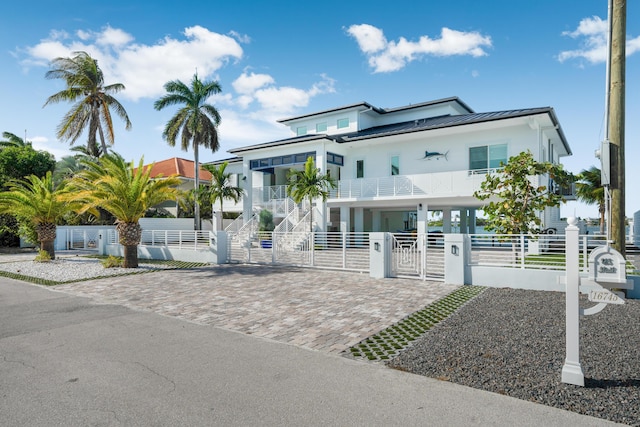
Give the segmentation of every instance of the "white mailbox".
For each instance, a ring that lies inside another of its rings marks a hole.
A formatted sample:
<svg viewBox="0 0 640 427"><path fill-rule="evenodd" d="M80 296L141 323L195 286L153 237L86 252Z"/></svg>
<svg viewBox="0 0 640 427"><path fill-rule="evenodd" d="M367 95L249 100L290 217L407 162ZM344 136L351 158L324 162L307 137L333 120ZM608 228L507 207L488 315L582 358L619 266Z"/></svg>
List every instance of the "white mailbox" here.
<svg viewBox="0 0 640 427"><path fill-rule="evenodd" d="M589 279L606 288L633 289L633 282L626 277L626 260L620 253L610 246L607 245L598 247L591 252L589 256Z"/></svg>

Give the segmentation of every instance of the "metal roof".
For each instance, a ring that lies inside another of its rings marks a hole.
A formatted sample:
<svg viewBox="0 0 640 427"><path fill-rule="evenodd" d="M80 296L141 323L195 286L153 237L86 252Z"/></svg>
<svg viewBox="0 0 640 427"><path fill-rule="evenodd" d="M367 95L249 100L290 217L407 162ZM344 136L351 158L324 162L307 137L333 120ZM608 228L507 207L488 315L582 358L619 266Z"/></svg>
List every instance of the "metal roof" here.
<svg viewBox="0 0 640 427"><path fill-rule="evenodd" d="M262 148L291 144L320 139L329 139L341 144L355 141L415 132L420 132L451 127L484 123L501 120L545 114L549 116L568 154L572 153L552 107L542 107L540 108L533 108L480 113L476 113L456 115L448 115L408 121L369 128L355 132L334 135L316 134L307 135L302 137L297 137L230 150L229 153L250 151Z"/></svg>
<svg viewBox="0 0 640 427"><path fill-rule="evenodd" d="M457 97L450 97L441 99L424 102L416 104L411 104L404 106L387 109L374 106L366 102L356 103L317 112L306 114L285 119L278 120L279 123L285 123L310 117L339 111L352 109L360 107L362 109L370 109L380 114L394 113L407 110L451 102L455 102L461 106L470 113L474 112L469 106Z"/></svg>

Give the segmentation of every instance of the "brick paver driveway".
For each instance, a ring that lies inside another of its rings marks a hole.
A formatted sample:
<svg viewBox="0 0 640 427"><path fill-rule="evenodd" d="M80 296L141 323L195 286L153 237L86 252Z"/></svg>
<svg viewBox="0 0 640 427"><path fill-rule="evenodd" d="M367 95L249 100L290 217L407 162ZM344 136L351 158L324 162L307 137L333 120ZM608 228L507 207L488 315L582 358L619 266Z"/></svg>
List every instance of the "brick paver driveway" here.
<svg viewBox="0 0 640 427"><path fill-rule="evenodd" d="M54 290L89 297L98 302L119 304L135 309L148 311L284 342L302 347L335 353L342 351L451 292L458 287L441 283L406 279L372 279L367 274L291 267L256 265L220 265L208 267L155 272L144 274L101 279L55 286Z"/></svg>

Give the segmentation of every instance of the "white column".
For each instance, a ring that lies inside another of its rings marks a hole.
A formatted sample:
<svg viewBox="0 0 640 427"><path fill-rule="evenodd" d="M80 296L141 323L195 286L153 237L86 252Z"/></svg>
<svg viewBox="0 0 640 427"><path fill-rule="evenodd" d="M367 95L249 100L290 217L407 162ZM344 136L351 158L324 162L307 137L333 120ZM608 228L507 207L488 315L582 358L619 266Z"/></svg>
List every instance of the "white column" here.
<svg viewBox="0 0 640 427"><path fill-rule="evenodd" d="M417 234L422 234L427 233L428 227L428 207L426 202L417 204Z"/></svg>
<svg viewBox="0 0 640 427"><path fill-rule="evenodd" d="M470 208L469 210L468 223L469 223L468 232L470 234L475 234L476 232L476 209L474 208Z"/></svg>
<svg viewBox="0 0 640 427"><path fill-rule="evenodd" d="M442 209L443 221L443 233L446 234L451 233L451 208L444 208Z"/></svg>
<svg viewBox="0 0 640 427"><path fill-rule="evenodd" d="M313 201L316 203L316 210L314 213L314 221L317 226L317 231L323 232L327 231L327 213L326 202L323 202L322 198L318 198ZM315 160L316 166L321 174L326 174L327 169L325 160L326 158L324 151L320 150L316 150L316 158Z"/></svg>
<svg viewBox="0 0 640 427"><path fill-rule="evenodd" d="M467 234L468 232L467 217L467 210L468 209L464 208L460 210L459 229L459 233L462 234Z"/></svg>
<svg viewBox="0 0 640 427"><path fill-rule="evenodd" d="M348 207L341 206L340 209L340 231L343 232L350 232L350 208Z"/></svg>
<svg viewBox="0 0 640 427"><path fill-rule="evenodd" d="M364 209L361 207L358 207L354 208L354 231L357 232L363 232L364 230Z"/></svg>
<svg viewBox="0 0 640 427"><path fill-rule="evenodd" d="M244 189L243 200L243 220L245 224L251 218L253 209L252 203L253 197L253 187L252 183L253 173L250 168L250 164L249 160L244 160L243 165L243 175L246 179L242 185Z"/></svg>
<svg viewBox="0 0 640 427"><path fill-rule="evenodd" d="M372 231L376 232L380 232L383 231L382 228L382 215L380 210L372 210Z"/></svg>
<svg viewBox="0 0 640 427"><path fill-rule="evenodd" d="M577 226L577 219L573 217L568 217L567 221L569 225L565 230L566 242L566 289L565 293L566 305L566 354L565 363L562 369L562 382L581 386L584 386L584 376L580 362L579 349L579 286L580 282L579 271L579 229Z"/></svg>

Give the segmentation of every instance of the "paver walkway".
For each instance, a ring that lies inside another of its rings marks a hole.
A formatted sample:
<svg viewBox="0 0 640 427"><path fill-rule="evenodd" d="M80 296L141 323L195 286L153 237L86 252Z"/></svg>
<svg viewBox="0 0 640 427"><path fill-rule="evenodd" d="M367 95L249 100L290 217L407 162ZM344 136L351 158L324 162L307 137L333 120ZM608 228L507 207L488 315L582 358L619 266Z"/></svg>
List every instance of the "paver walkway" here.
<svg viewBox="0 0 640 427"><path fill-rule="evenodd" d="M146 274L108 278L55 286L53 289L76 295L87 296L99 302L119 304L132 308L180 318L200 324L206 324L325 352L339 353L453 291L457 286L434 282L405 279L372 279L367 274L291 267L255 265L221 265L209 267L154 272Z"/></svg>

